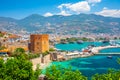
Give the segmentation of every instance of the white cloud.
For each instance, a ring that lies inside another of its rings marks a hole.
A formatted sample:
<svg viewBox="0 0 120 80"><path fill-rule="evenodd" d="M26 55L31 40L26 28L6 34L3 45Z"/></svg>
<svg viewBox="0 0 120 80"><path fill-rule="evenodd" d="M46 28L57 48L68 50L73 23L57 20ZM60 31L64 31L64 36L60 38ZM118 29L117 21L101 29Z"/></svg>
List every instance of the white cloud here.
<svg viewBox="0 0 120 80"><path fill-rule="evenodd" d="M95 6L96 3L100 3L102 1L100 0L86 0L91 6Z"/></svg>
<svg viewBox="0 0 120 80"><path fill-rule="evenodd" d="M88 2L84 1L83 1L81 2L80 2L70 5L68 8L73 11L79 13L83 12L87 12L90 11L90 5L89 7Z"/></svg>
<svg viewBox="0 0 120 80"><path fill-rule="evenodd" d="M105 10L109 8L105 7L102 9Z"/></svg>
<svg viewBox="0 0 120 80"><path fill-rule="evenodd" d="M93 6L97 3L100 3L102 1L100 0L83 0L85 1L80 1L76 3L68 3L59 5L57 8L60 9L60 12L55 14L56 15L71 16L69 15L76 14L85 13L90 11L91 10L91 6ZM45 17L52 16L53 16L53 14L48 12L49 13L44 14Z"/></svg>
<svg viewBox="0 0 120 80"><path fill-rule="evenodd" d="M120 19L120 10L115 9L111 9L103 8L103 10L99 12L96 12L95 14L104 16L109 17L119 17Z"/></svg>
<svg viewBox="0 0 120 80"><path fill-rule="evenodd" d="M61 12L56 15L59 15L68 16L72 15L63 10L61 10Z"/></svg>
<svg viewBox="0 0 120 80"><path fill-rule="evenodd" d="M102 1L100 0L85 0L89 3L100 3Z"/></svg>
<svg viewBox="0 0 120 80"><path fill-rule="evenodd" d="M58 7L61 11L62 13L62 11L66 12L71 13L73 12L78 14L81 13L90 11L90 7L87 1L80 1L82 2L78 2L73 4L72 3L64 4L59 5Z"/></svg>
<svg viewBox="0 0 120 80"><path fill-rule="evenodd" d="M53 14L49 12L48 12L43 15L46 17L53 16Z"/></svg>
<svg viewBox="0 0 120 80"><path fill-rule="evenodd" d="M64 7L67 7L71 5L71 3L66 3L68 4L62 4L57 7L62 10Z"/></svg>

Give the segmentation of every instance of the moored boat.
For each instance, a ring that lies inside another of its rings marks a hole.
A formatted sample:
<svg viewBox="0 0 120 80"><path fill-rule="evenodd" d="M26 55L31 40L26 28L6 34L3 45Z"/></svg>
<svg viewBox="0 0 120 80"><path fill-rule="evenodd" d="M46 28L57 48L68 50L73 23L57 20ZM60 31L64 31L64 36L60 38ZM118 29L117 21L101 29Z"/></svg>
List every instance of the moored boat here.
<svg viewBox="0 0 120 80"><path fill-rule="evenodd" d="M83 44L83 42L84 41L80 40L76 42L79 44Z"/></svg>
<svg viewBox="0 0 120 80"><path fill-rule="evenodd" d="M73 41L68 42L71 44L76 43Z"/></svg>
<svg viewBox="0 0 120 80"><path fill-rule="evenodd" d="M107 58L112 59L112 56L107 56Z"/></svg>
<svg viewBox="0 0 120 80"><path fill-rule="evenodd" d="M103 40L102 43L109 43L109 40Z"/></svg>

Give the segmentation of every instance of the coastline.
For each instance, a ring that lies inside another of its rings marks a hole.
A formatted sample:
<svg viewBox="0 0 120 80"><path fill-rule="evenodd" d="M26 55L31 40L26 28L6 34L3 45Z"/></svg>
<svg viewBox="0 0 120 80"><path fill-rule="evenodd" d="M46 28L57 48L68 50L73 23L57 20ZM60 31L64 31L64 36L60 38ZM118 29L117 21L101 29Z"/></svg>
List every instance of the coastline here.
<svg viewBox="0 0 120 80"><path fill-rule="evenodd" d="M74 53L69 53L64 55L63 58L65 58L65 60L69 60L75 58L80 58L92 56L100 53L98 52L103 49L112 48L120 48L120 46L100 46L98 47L94 47L91 49L91 53L86 52ZM33 65L33 69L34 71L37 67L38 64L40 67L40 69L44 69L50 65L52 61L51 59L50 61L50 54L49 54L45 56L44 59L44 63L41 62L41 57L33 59L31 59L31 61ZM59 58L59 55L58 56ZM61 56L61 55L60 54L60 56Z"/></svg>
<svg viewBox="0 0 120 80"><path fill-rule="evenodd" d="M92 56L100 53L98 52L103 49L112 48L120 48L120 46L100 46L98 47L93 47L91 50L90 48L91 52L90 53L88 52L84 52L72 53L66 54L66 58L65 56L66 60L67 60L75 58L81 58L79 57L83 58L81 57L87 57Z"/></svg>

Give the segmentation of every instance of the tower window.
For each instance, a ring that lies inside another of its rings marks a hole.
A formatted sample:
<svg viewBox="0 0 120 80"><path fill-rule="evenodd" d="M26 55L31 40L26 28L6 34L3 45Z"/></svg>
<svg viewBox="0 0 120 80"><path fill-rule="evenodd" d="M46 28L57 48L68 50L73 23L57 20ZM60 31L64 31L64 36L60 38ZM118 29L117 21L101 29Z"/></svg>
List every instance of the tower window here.
<svg viewBox="0 0 120 80"><path fill-rule="evenodd" d="M39 42L36 42L36 45L39 45Z"/></svg>

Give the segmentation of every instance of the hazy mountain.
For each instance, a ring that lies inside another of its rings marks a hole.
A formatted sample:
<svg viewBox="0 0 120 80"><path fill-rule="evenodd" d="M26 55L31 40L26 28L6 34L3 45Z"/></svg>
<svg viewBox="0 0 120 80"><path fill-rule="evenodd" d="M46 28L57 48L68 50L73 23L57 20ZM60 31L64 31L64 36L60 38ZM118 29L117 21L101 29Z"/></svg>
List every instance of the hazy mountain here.
<svg viewBox="0 0 120 80"><path fill-rule="evenodd" d="M46 32L50 33L55 32L61 32L65 33L63 32L69 33L74 32L72 33L81 32L100 33L120 33L120 18L105 17L97 15L91 14L83 14L68 16L64 16L56 15L49 17L45 17L37 14L33 14L23 19L19 20L14 19L12 18L0 17L0 29L7 30L5 29L10 30L17 30L24 29L30 32L33 31Z"/></svg>

